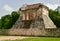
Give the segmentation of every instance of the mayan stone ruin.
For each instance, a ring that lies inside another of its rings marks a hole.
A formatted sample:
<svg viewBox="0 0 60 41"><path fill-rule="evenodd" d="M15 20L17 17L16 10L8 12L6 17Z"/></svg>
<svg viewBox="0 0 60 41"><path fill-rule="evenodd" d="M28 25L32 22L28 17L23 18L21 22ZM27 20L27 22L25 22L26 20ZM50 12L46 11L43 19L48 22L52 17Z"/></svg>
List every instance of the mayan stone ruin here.
<svg viewBox="0 0 60 41"><path fill-rule="evenodd" d="M49 8L46 6L40 3L37 4L25 5L20 8L19 11L20 16L19 17L15 24L13 25L11 29L5 30L7 29L3 30L0 30L0 34L4 34L13 35L20 35L33 36L60 36L60 29L57 29L57 28L54 24L52 20L50 19L49 14Z"/></svg>
<svg viewBox="0 0 60 41"><path fill-rule="evenodd" d="M49 8L46 6L40 3L37 4L27 5L22 6L19 10L19 12L20 16L16 22L13 26L12 29L20 29L17 31L19 34L20 35L38 35L42 34L42 36L44 32L45 34L44 29L54 29L58 28L54 25L53 21L49 18ZM40 31L41 30L43 31Z"/></svg>
<svg viewBox="0 0 60 41"><path fill-rule="evenodd" d="M22 29L26 28L31 29L29 28L34 28L45 29L43 28L48 29L55 29L56 27L52 21L49 17L49 10L48 12L49 8L48 7L40 3L38 4L26 5L22 6L19 10L20 16L18 20L17 20L15 24L12 28L15 29Z"/></svg>

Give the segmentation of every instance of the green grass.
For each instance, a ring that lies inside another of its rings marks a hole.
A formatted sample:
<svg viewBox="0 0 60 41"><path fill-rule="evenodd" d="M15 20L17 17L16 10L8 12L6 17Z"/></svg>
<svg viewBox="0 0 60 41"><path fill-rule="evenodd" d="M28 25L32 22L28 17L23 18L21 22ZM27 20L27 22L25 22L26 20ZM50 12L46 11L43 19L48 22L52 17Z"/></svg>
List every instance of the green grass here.
<svg viewBox="0 0 60 41"><path fill-rule="evenodd" d="M60 41L60 38L54 37L56 38L52 37L36 37L34 38L27 38L23 39L19 40L21 39L15 40L10 40L11 41ZM8 40L6 40L6 41L10 41Z"/></svg>

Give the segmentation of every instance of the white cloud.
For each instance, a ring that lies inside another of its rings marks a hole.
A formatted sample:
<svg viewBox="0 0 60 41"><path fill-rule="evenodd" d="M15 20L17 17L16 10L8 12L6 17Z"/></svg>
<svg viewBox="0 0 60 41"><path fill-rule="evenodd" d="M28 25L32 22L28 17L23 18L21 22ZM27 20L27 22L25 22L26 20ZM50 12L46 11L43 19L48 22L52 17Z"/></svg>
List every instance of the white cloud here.
<svg viewBox="0 0 60 41"><path fill-rule="evenodd" d="M59 6L60 6L59 4L52 4L46 3L48 4L44 4L48 7L50 8L48 9L52 9L54 10Z"/></svg>
<svg viewBox="0 0 60 41"><path fill-rule="evenodd" d="M3 7L4 9L5 10L10 12L13 11L13 8L8 5L4 5Z"/></svg>

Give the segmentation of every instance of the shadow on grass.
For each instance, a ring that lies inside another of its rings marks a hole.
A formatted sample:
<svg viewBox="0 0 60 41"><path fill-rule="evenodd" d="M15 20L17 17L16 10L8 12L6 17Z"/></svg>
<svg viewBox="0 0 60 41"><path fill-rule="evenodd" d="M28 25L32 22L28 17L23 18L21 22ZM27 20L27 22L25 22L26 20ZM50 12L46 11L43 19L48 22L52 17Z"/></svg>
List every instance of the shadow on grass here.
<svg viewBox="0 0 60 41"><path fill-rule="evenodd" d="M3 35L5 34L0 34L0 36L17 36L28 37L41 37L52 38L60 38L60 36L42 36L36 35L38 36L32 35L9 35L7 34Z"/></svg>

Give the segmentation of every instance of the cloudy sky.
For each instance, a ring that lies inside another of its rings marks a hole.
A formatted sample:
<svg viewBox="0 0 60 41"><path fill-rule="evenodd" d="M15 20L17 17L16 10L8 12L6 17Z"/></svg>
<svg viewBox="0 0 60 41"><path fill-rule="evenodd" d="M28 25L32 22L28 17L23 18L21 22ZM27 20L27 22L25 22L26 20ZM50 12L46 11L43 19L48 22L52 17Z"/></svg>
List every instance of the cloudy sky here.
<svg viewBox="0 0 60 41"><path fill-rule="evenodd" d="M38 3L42 3L49 7L49 8L54 10L54 9L58 7L56 6L60 6L60 0L0 0L0 19L2 15L3 16L7 14L10 14L12 11L17 10L24 4L31 4Z"/></svg>

